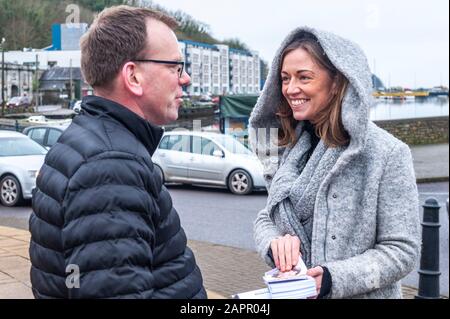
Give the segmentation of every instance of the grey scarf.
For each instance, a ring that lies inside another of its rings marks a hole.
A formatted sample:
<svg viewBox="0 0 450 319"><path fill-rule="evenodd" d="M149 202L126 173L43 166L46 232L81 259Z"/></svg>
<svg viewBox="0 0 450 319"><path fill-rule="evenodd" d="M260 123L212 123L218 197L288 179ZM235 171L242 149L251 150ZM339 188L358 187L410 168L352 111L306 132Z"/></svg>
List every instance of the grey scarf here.
<svg viewBox="0 0 450 319"><path fill-rule="evenodd" d="M341 147L335 148L330 148L325 145L322 140L320 141L309 159L308 158L308 153L311 147L311 136L309 132L304 129L304 123L300 122L296 129L298 139L294 146L286 148L280 160L280 166L274 176L270 189L268 198L267 209L274 222L279 228L280 234L289 234L299 236L301 243L301 252L304 260L307 267L311 267L311 241L313 229L313 223L315 202L317 193L321 184L336 162L339 156L345 148Z"/></svg>

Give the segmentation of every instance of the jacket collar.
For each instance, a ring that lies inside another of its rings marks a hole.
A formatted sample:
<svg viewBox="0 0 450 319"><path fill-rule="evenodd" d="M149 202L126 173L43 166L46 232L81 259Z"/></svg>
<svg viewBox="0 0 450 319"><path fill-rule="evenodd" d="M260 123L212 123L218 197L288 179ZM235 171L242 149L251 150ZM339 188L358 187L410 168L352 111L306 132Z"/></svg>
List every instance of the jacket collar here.
<svg viewBox="0 0 450 319"><path fill-rule="evenodd" d="M105 117L109 118L119 123L136 136L137 139L144 145L151 155L153 155L164 132L162 128L155 126L120 104L102 97L91 95L83 98L82 103L82 111L92 116L100 118Z"/></svg>

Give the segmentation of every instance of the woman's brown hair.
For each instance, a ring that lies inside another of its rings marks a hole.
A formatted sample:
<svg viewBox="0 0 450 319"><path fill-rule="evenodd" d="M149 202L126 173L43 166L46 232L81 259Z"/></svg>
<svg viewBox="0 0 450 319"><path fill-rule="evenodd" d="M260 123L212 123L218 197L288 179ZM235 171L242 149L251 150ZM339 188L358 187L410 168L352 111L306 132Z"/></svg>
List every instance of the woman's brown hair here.
<svg viewBox="0 0 450 319"><path fill-rule="evenodd" d="M324 142L327 146L334 147L348 145L350 138L343 125L341 116L342 102L348 85L348 81L342 73L333 65L316 39L311 36L296 40L289 45L283 50L281 58L282 64L287 54L299 48L301 48L308 52L316 63L327 71L329 75L334 81L336 89L335 94L330 93L330 102L319 111L317 117L313 123L316 133ZM278 142L280 146L293 145L296 141L295 128L298 122L293 116L292 110L288 103L284 98L276 114L280 119L282 128L279 134Z"/></svg>

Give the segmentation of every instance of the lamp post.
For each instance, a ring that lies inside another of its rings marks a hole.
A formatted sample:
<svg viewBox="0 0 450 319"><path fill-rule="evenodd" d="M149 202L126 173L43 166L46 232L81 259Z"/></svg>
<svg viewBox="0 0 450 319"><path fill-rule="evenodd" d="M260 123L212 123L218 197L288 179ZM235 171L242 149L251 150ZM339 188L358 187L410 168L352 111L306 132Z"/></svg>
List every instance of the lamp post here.
<svg viewBox="0 0 450 319"><path fill-rule="evenodd" d="M5 87L5 77L4 70L5 72L4 49L4 44L6 41L5 37L4 39L3 37L0 42L0 45L2 53L2 79L1 96L2 100L1 111L2 116L4 115L5 101L5 93L4 95Z"/></svg>

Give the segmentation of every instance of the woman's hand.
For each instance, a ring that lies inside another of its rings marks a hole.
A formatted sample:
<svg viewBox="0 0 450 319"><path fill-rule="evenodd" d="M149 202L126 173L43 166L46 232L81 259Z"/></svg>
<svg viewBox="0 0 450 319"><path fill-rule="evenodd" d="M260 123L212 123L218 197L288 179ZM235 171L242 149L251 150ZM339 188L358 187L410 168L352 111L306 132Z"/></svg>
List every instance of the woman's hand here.
<svg viewBox="0 0 450 319"><path fill-rule="evenodd" d="M312 277L315 279L316 283L316 287L317 295L319 295L321 288L323 275L324 271L322 267L318 266L307 270L307 275Z"/></svg>
<svg viewBox="0 0 450 319"><path fill-rule="evenodd" d="M272 253L276 267L282 272L289 271L297 264L298 260L301 255L300 250L300 240L297 236L293 236L286 234L285 236L279 237L271 241L271 247Z"/></svg>

